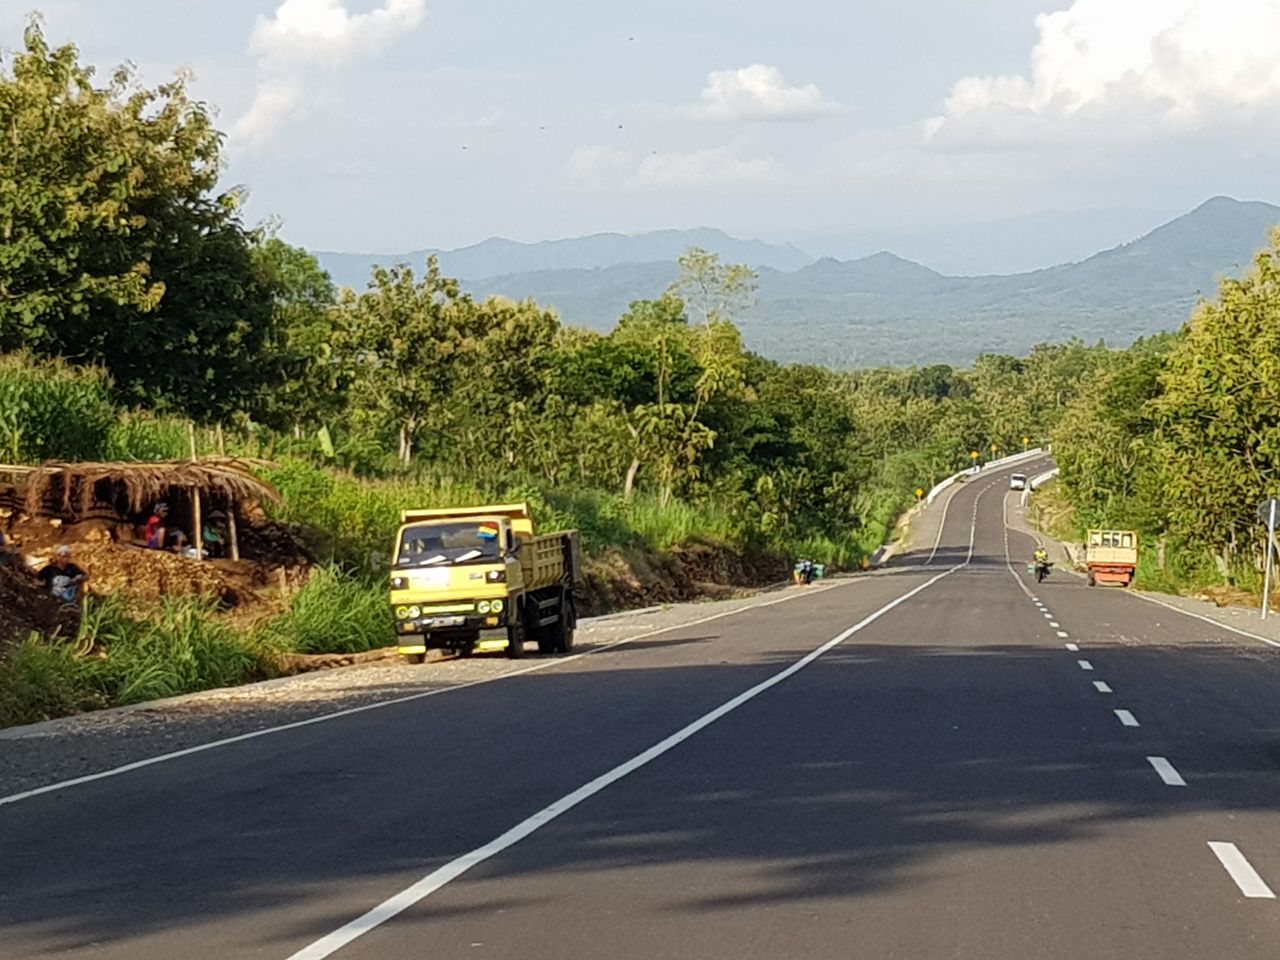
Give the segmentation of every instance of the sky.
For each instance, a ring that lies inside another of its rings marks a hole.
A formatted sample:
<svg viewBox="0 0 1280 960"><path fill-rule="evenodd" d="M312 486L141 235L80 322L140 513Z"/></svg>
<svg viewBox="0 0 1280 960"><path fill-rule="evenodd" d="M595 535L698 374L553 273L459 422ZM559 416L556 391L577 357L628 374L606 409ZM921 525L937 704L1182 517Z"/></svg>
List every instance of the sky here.
<svg viewBox="0 0 1280 960"><path fill-rule="evenodd" d="M850 252L871 238L964 237L968 224L1010 223L1025 234L1059 231L1067 249L1189 210L1212 195L1280 201L1280 0L673 0L623 4L566 0L0 0L0 49L16 49L29 11L39 9L52 42L74 42L101 74L128 60L152 86L190 68L195 95L215 108L225 138L225 184L248 187L247 221L278 218L284 239L313 249L378 252L463 246L495 235L530 241L604 232L711 226L745 237L794 241L814 254Z"/></svg>

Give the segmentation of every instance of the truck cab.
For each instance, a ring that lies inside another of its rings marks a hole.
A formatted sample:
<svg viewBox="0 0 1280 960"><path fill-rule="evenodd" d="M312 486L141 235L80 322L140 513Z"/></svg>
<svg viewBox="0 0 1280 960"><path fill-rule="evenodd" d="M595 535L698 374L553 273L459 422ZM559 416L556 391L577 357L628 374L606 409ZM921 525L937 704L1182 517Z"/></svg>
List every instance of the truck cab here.
<svg viewBox="0 0 1280 960"><path fill-rule="evenodd" d="M484 633L495 632L510 657L522 656L525 639L536 639L544 652L561 652L571 645L574 622L572 591L581 573L576 532L569 531L534 537L532 518L526 504L403 511L394 547L389 599L395 619L399 652L410 660L421 661L429 648L444 649L468 655L484 642Z"/></svg>

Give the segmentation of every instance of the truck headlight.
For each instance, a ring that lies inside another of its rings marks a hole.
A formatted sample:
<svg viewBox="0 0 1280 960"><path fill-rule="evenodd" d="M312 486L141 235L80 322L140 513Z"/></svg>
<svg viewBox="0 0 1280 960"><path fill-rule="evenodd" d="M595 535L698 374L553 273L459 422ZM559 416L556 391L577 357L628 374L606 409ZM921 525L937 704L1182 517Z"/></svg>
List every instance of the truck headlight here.
<svg viewBox="0 0 1280 960"><path fill-rule="evenodd" d="M489 614L491 607L490 601L480 601L477 605L477 610L479 614L484 615Z"/></svg>
<svg viewBox="0 0 1280 960"><path fill-rule="evenodd" d="M408 608L408 619L416 619L420 617L421 613L420 607L416 606L412 606Z"/></svg>
<svg viewBox="0 0 1280 960"><path fill-rule="evenodd" d="M397 619L404 620L409 618L409 608L405 606L400 606L396 608L395 613Z"/></svg>
<svg viewBox="0 0 1280 960"><path fill-rule="evenodd" d="M493 600L490 604L490 611L494 613L500 613L504 608L504 602L499 599L497 600Z"/></svg>
<svg viewBox="0 0 1280 960"><path fill-rule="evenodd" d="M507 579L506 570L494 570L488 572L486 575L487 582L496 583L506 582Z"/></svg>
<svg viewBox="0 0 1280 960"><path fill-rule="evenodd" d="M391 578L390 585L392 590L402 590L408 588L408 580L404 577L397 576Z"/></svg>

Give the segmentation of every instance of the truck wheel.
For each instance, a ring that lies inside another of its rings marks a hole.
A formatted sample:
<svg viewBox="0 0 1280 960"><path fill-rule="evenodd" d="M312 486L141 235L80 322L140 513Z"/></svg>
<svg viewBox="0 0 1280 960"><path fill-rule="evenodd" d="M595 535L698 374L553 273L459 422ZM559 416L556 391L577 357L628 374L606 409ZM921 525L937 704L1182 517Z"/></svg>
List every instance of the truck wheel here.
<svg viewBox="0 0 1280 960"><path fill-rule="evenodd" d="M544 655L549 655L557 652L555 641L555 628L553 624L552 626L541 626L533 629L539 652Z"/></svg>
<svg viewBox="0 0 1280 960"><path fill-rule="evenodd" d="M425 654L421 653L417 653L415 654L407 654L403 655L405 662L412 665L419 665L425 662Z"/></svg>
<svg viewBox="0 0 1280 960"><path fill-rule="evenodd" d="M1090 587L1096 586L1096 578L1094 573L1091 570L1087 575L1087 585Z"/></svg>
<svg viewBox="0 0 1280 960"><path fill-rule="evenodd" d="M571 601L567 601L562 605L559 619L551 628L554 640L554 652L560 654L568 654L573 650L575 629L571 624L573 616Z"/></svg>
<svg viewBox="0 0 1280 960"><path fill-rule="evenodd" d="M506 656L510 659L518 659L523 657L526 634L523 618L515 615L508 627L508 643L506 649Z"/></svg>

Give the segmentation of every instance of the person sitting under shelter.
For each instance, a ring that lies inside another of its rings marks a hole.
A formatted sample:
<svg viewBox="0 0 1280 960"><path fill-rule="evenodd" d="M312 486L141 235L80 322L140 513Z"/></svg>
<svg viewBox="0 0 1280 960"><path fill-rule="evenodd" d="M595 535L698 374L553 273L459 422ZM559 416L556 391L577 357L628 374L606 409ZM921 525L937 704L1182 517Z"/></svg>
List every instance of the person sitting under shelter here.
<svg viewBox="0 0 1280 960"><path fill-rule="evenodd" d="M63 544L56 547L53 560L40 571L37 576L53 596L67 603L76 603L87 577L86 572L71 561L71 550L67 545Z"/></svg>
<svg viewBox="0 0 1280 960"><path fill-rule="evenodd" d="M156 504L146 524L144 531L144 539L147 549L181 549L186 543L185 534L180 530L171 529L168 525L167 519L169 512L168 504L161 502Z"/></svg>
<svg viewBox="0 0 1280 960"><path fill-rule="evenodd" d="M208 556L212 558L222 558L227 556L228 544L228 536L226 524L226 514L219 510L214 510L209 514L207 519L203 525L202 536L203 545Z"/></svg>

